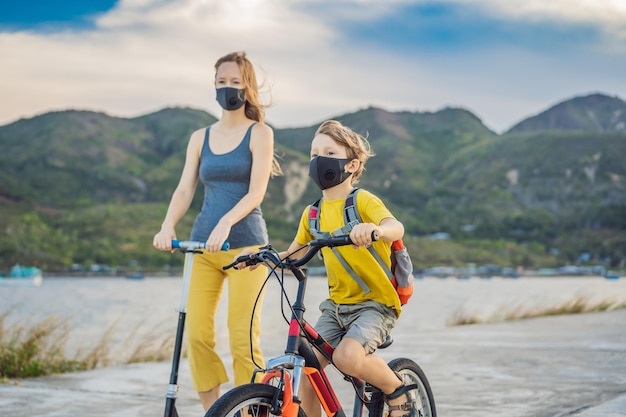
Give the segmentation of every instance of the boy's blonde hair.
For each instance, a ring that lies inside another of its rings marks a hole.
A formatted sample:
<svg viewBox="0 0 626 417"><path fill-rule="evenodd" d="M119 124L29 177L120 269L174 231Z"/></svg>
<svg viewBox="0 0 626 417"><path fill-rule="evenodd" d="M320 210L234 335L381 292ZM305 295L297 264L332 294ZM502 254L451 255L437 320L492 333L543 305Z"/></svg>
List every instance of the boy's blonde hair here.
<svg viewBox="0 0 626 417"><path fill-rule="evenodd" d="M356 183L364 170L365 164L368 158L375 155L367 139L363 136L357 133L335 120L327 120L320 125L315 134L325 134L347 150L347 157L350 159L356 159L360 161L359 168L353 173L351 182Z"/></svg>

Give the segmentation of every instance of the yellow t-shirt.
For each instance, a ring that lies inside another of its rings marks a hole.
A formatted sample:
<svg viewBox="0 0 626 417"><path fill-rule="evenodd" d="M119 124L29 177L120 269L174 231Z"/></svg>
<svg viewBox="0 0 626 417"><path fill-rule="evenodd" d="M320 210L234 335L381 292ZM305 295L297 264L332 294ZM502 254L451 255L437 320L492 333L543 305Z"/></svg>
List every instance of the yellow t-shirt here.
<svg viewBox="0 0 626 417"><path fill-rule="evenodd" d="M401 310L401 306L397 293L383 269L367 248L362 247L356 250L350 245L336 248L345 260L371 291L366 294L355 280L343 267L330 248L322 248L322 253L328 277L329 291L329 298L337 304L355 304L370 300L374 300L384 305L395 308L399 316ZM356 204L362 222L379 225L384 218L395 218L380 199L368 191L361 189L356 196ZM329 200L322 199L319 221L320 232L335 231L344 226L344 211L345 199ZM304 245L315 238L310 232L308 217L310 206L307 206L302 215L295 239L296 243ZM381 240L373 243L373 247L390 268L391 243Z"/></svg>

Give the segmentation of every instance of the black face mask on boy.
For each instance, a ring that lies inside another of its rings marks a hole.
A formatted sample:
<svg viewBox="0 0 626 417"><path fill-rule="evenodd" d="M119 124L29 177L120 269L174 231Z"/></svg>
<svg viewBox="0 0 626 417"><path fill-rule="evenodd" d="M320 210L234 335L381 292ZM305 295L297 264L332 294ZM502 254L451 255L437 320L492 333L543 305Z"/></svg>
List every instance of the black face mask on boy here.
<svg viewBox="0 0 626 417"><path fill-rule="evenodd" d="M236 110L243 106L246 101L244 96L245 90L243 89L238 89L231 87L225 87L216 89L216 99L220 105L224 110Z"/></svg>
<svg viewBox="0 0 626 417"><path fill-rule="evenodd" d="M342 183L353 174L349 172L345 172L345 165L353 159L347 159L333 158L321 156L317 156L312 159L310 163L309 175L322 191Z"/></svg>

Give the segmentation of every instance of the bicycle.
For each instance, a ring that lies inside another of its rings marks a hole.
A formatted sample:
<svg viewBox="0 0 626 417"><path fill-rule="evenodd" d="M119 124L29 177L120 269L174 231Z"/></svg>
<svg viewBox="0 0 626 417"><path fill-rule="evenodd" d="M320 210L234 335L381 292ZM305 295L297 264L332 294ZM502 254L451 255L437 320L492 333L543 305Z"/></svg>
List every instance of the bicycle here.
<svg viewBox="0 0 626 417"><path fill-rule="evenodd" d="M370 417L386 417L389 413L383 392L364 381L346 374L334 366L332 359L333 349L304 318L304 300L309 270L301 267L310 261L322 247L333 247L353 244L348 235L312 240L300 249L308 248L304 255L297 259L286 258L281 260L276 250L269 245L262 247L258 253L240 257L222 268L228 269L244 261L247 266L265 262L271 273L278 279L282 294L291 310L286 348L283 355L268 360L266 369L256 369L250 383L233 388L218 399L204 417L241 417L245 416L260 417L280 416L289 417L306 417L305 412L300 408L298 395L303 376L307 377L313 386L323 410L330 417L345 417L345 412L324 370L320 365L311 347L319 351L355 390L353 417L363 417L366 409ZM387 363L401 378L405 384L415 386L410 392L414 397L418 417L436 417L436 408L431 388L424 372L416 362L407 358L396 358ZM294 304L290 303L283 284L285 270L290 271L298 280L297 293ZM378 349L388 347L393 341L389 337ZM283 270L280 277L276 272L277 268ZM256 382L258 376L262 379Z"/></svg>

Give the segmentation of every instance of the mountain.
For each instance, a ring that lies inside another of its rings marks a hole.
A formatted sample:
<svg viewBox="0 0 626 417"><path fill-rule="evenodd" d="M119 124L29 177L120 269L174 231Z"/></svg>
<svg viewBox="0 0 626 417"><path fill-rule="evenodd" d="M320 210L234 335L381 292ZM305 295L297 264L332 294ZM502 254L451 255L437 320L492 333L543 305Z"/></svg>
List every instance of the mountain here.
<svg viewBox="0 0 626 417"><path fill-rule="evenodd" d="M601 94L593 94L585 96L577 97L562 102L535 116L525 119L511 128L508 132L513 133L554 130L582 131L597 132L626 132L626 103L616 96L612 97Z"/></svg>
<svg viewBox="0 0 626 417"><path fill-rule="evenodd" d="M217 120L207 113L190 109L166 109L153 114L133 119L114 118L104 114L84 111L67 111L48 113L32 119L22 120L0 128L0 165L0 195L13 200L36 200L55 207L108 201L139 202L159 198L166 198L162 188L175 186L170 172L163 173L163 169L180 171L182 165L178 154L184 153L187 137L197 127L212 123Z"/></svg>
<svg viewBox="0 0 626 417"><path fill-rule="evenodd" d="M617 266L626 259L626 168L626 132L617 128L612 131L582 128L589 113L606 122L608 114L619 115L620 99L595 95L568 100L500 135L489 130L471 111L449 107L435 112L390 112L373 107L335 117L368 138L377 155L369 160L359 185L378 194L405 225L412 255L423 268L439 264L498 263L536 267L575 261L584 251L595 261ZM152 236L158 229L183 166L188 138L193 131L217 121L213 115L191 108L170 108L136 118L118 118L99 113L69 110L49 113L0 127L0 231L0 269L36 261L47 270L63 270L76 263L126 265L131 261L155 270L180 263L181 259L151 249ZM299 128L275 129L276 151L285 175L271 179L263 206L273 244L280 249L291 240L304 206L319 197L319 192L308 179L309 145L318 124ZM203 195L197 191L192 207L177 228L180 238L186 238ZM441 231L453 236L450 242L433 242L423 237ZM568 114L570 130L563 127L557 114Z"/></svg>

